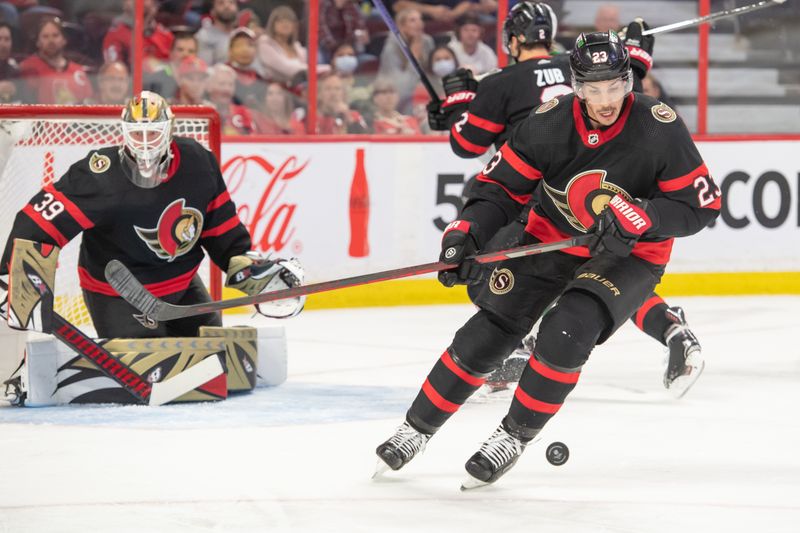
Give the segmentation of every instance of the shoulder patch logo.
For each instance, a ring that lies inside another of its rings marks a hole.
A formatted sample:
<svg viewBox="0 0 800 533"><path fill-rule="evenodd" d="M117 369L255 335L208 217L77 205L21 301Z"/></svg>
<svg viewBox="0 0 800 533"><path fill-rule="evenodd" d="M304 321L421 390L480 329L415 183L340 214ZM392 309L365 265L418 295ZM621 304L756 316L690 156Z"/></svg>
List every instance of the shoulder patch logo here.
<svg viewBox="0 0 800 533"><path fill-rule="evenodd" d="M155 228L142 228L134 226L136 233L157 256L170 262L176 258L190 251L199 240L203 226L203 215L196 209L185 206L185 200L181 198L173 202L163 210Z"/></svg>
<svg viewBox="0 0 800 533"><path fill-rule="evenodd" d="M663 123L670 123L676 120L677 116L676 112L664 103L660 103L651 107L651 112L655 119Z"/></svg>
<svg viewBox="0 0 800 533"><path fill-rule="evenodd" d="M537 107L534 114L542 114L547 112L551 110L557 106L559 102L558 98L554 98Z"/></svg>
<svg viewBox="0 0 800 533"><path fill-rule="evenodd" d="M496 269L492 272L489 282L489 287L492 293L499 295L505 294L511 291L514 286L514 277L512 272L506 268Z"/></svg>
<svg viewBox="0 0 800 533"><path fill-rule="evenodd" d="M104 173L110 168L111 162L109 157L104 155L99 154L96 152L92 154L89 162L89 166L90 170L94 173Z"/></svg>

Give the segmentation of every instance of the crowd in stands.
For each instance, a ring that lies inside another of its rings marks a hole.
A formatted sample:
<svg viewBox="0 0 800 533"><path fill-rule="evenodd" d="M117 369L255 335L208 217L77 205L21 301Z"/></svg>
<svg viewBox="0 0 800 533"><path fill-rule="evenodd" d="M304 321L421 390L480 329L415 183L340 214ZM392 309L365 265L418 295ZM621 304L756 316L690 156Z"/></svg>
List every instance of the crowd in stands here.
<svg viewBox="0 0 800 533"><path fill-rule="evenodd" d="M319 0L317 123L310 128L306 123L309 56L306 44L307 4L302 0L143 0L144 23L142 68L143 88L156 91L175 104L212 104L222 117L224 135L321 133L326 134L365 133L392 134L432 134L427 124L425 106L430 98L418 75L368 0ZM134 0L0 0L0 105L12 103L69 104L121 104L131 94ZM497 0L387 0L399 30L439 96L443 96L441 78L461 67L471 69L477 78L497 68L495 49ZM597 26L622 27L617 14L612 7L598 12ZM654 79L646 86L653 92L660 90Z"/></svg>

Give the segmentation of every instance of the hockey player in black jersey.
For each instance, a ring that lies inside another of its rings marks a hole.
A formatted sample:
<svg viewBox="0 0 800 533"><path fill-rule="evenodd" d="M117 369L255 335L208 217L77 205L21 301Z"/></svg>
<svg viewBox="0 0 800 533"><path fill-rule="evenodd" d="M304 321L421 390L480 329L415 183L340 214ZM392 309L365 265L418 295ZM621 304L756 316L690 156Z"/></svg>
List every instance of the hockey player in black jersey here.
<svg viewBox="0 0 800 533"><path fill-rule="evenodd" d="M463 158L479 157L502 145L515 125L529 115L532 109L556 97L571 93L569 54L551 55L551 49L558 27L557 18L549 5L543 2L520 2L512 8L504 23L504 43L515 63L487 76L478 84L470 71L462 69L444 78L443 83L447 96L441 107L434 103L429 108L430 125L434 129L449 129L451 146L455 154ZM668 348L669 353L663 380L664 386L677 396L682 396L699 376L702 366L694 372L684 364L690 353L695 361L700 359L700 344L686 322L683 309L669 306L655 292L631 320L647 334ZM642 32L648 26L639 20L627 26L625 45L630 55L634 77L634 91L641 92L641 81L652 66L653 36L643 36ZM531 333L521 344L486 381L491 391L501 390L518 381L530 355L535 338ZM523 210L519 218L485 242L478 243L480 248L486 250L509 248L518 244L512 238L527 221L527 210ZM467 192L474 184L474 178L464 187Z"/></svg>
<svg viewBox="0 0 800 533"><path fill-rule="evenodd" d="M197 273L206 251L217 266L227 272L227 285L251 294L293 286L301 282L303 272L295 262L269 259L251 251L251 238L238 216L225 184L216 158L193 139L173 137L173 115L166 101L155 93L144 91L130 100L122 113L122 146L94 150L73 165L58 181L44 187L17 213L0 265L0 276L7 276L15 238L62 247L79 233L83 234L79 257L78 275L86 304L99 337L128 337L197 336L200 325L221 326L220 314L210 314L162 323L154 327L146 327L133 317L139 312L119 297L104 278L104 268L111 259L119 259L156 295L174 304L197 304L211 299ZM259 312L271 316L289 316L301 311L303 300L294 300ZM13 324L13 313L9 313L10 325L23 328L26 324Z"/></svg>
<svg viewBox="0 0 800 533"><path fill-rule="evenodd" d="M721 203L719 192L681 119L668 106L633 90L629 53L615 32L580 34L570 56L573 93L548 101L516 126L512 134L481 173L460 216L444 233L440 260L460 264L453 272L462 284L482 279L477 264L464 260L501 227L515 219L528 203L532 204L520 243L550 242L585 233L592 237L588 246L497 263L487 280L479 281L478 312L460 329L433 367L397 432L375 450L383 467L398 470L412 459L522 339L550 302L559 300L553 309L543 317L533 356L525 369L508 412L496 430L466 463L468 477L464 489L493 483L514 466L521 453L559 409L577 383L583 366L595 345L604 342L643 305L662 276L675 238L696 234L717 217Z"/></svg>

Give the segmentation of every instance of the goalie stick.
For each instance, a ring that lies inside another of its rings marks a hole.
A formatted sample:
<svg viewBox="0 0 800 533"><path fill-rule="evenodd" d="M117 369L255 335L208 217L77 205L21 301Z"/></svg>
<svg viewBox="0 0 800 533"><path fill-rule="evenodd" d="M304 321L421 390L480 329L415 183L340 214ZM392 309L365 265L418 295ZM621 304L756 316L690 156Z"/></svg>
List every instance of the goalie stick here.
<svg viewBox="0 0 800 533"><path fill-rule="evenodd" d="M117 260L112 260L106 265L105 272L106 279L122 298L143 313L134 316L144 325L218 311L229 308L263 303L372 283L454 269L459 265L441 262L429 263L325 282L295 287L284 290L225 300L185 306L170 304L158 298L148 291L134 276L127 267ZM583 235L560 241L528 245L499 251L480 254L466 258L482 264L523 257L579 246L587 245L592 235Z"/></svg>
<svg viewBox="0 0 800 533"><path fill-rule="evenodd" d="M765 8L785 3L786 0L763 0L753 4L724 10L707 15L646 30L642 32L644 36L674 31L682 29L696 26L713 21L737 16Z"/></svg>
<svg viewBox="0 0 800 533"><path fill-rule="evenodd" d="M52 335L83 357L95 364L102 373L114 381L136 398L143 404L153 405L161 405L173 400L194 389L201 386L224 372L218 357L209 357L171 378L152 384L145 380L136 372L59 314L53 311L51 317ZM7 291L6 283L0 279L0 287ZM1 311L0 318L5 319Z"/></svg>

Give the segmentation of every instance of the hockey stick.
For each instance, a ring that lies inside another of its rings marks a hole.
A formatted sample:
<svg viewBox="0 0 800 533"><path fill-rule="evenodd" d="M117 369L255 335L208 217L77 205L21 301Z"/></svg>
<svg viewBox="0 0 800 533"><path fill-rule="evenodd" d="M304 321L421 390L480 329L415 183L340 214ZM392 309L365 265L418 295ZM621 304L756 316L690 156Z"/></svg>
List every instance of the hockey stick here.
<svg viewBox="0 0 800 533"><path fill-rule="evenodd" d="M439 97L427 76L410 50L405 40L400 32L382 0L372 0L373 4L391 32L393 33L397 40L401 50L407 59L417 72L423 85L429 94L432 101L440 101Z"/></svg>
<svg viewBox="0 0 800 533"><path fill-rule="evenodd" d="M206 383L224 371L218 357L209 357L167 380L153 384L143 380L141 376L59 314L53 311L51 317L52 334L59 340L70 347L81 356L94 363L101 372L121 386L143 404L154 405L162 405ZM0 279L0 288L7 290L5 282ZM6 319L1 312L0 318Z"/></svg>
<svg viewBox="0 0 800 533"><path fill-rule="evenodd" d="M713 21L737 16L765 8L785 3L786 0L763 0L754 4L721 11L700 17L695 18L643 31L642 35L650 35L660 33L675 31L681 29L697 26L701 24Z"/></svg>
<svg viewBox="0 0 800 533"><path fill-rule="evenodd" d="M429 263L325 282L295 287L284 290L225 300L184 306L170 304L159 299L150 293L120 261L112 260L106 265L105 272L106 279L122 298L141 311L142 315L134 316L143 323L147 321L152 322L165 321L218 311L234 307L264 303L377 282L449 270L457 268L459 264L450 264L442 262ZM592 235L583 235L564 240L550 243L540 243L472 256L468 258L482 264L529 256L588 244Z"/></svg>

